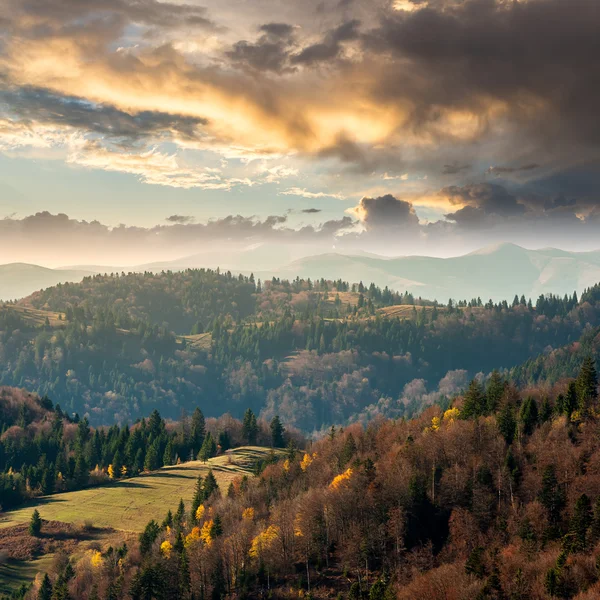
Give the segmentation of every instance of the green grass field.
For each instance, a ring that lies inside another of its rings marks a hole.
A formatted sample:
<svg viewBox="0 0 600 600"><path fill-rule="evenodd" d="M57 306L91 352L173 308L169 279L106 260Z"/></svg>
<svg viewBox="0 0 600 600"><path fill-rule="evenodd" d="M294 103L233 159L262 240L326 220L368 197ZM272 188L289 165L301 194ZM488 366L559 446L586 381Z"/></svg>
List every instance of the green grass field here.
<svg viewBox="0 0 600 600"><path fill-rule="evenodd" d="M29 521L34 508L38 509L42 519L78 524L88 522L97 527L109 527L119 530L140 532L151 519L162 521L168 510L175 511L181 497L189 508L192 500L198 475L205 476L211 467L222 492L226 493L230 482L236 477L244 474L251 475L254 462L268 458L271 449L259 447L244 447L232 450L221 456L211 459L206 463L193 461L170 467L165 467L157 471L134 478L118 481L110 485L43 497L19 509L5 513L0 518L0 527L7 527Z"/></svg>
<svg viewBox="0 0 600 600"><path fill-rule="evenodd" d="M28 584L32 582L38 572L46 572L52 562L53 556L51 553L31 561L14 560L10 559L5 563L0 565L0 595L9 595L20 587L23 583Z"/></svg>

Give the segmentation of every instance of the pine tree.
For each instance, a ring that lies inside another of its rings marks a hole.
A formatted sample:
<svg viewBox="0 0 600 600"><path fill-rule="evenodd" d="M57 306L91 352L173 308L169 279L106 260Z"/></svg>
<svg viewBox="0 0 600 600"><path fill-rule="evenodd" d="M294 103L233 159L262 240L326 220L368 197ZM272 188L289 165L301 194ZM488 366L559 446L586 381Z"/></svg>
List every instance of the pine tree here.
<svg viewBox="0 0 600 600"><path fill-rule="evenodd" d="M212 540L222 535L223 531L221 517L217 514L214 519L212 525L210 529L210 536Z"/></svg>
<svg viewBox="0 0 600 600"><path fill-rule="evenodd" d="M461 413L464 418L478 417L486 413L486 403L481 384L477 380L473 379L470 384L466 393L465 394L463 407Z"/></svg>
<svg viewBox="0 0 600 600"><path fill-rule="evenodd" d="M355 454L357 450L356 444L352 433L349 433L346 438L344 445L341 452L339 462L342 469L348 464Z"/></svg>
<svg viewBox="0 0 600 600"><path fill-rule="evenodd" d="M36 508L33 512L29 525L29 534L34 537L38 537L40 535L42 527L42 521L39 513Z"/></svg>
<svg viewBox="0 0 600 600"><path fill-rule="evenodd" d="M600 497L598 497L595 502L593 512L593 520L592 524L591 533L592 543L596 543L600 538Z"/></svg>
<svg viewBox="0 0 600 600"><path fill-rule="evenodd" d="M199 506L203 503L204 499L203 490L203 480L202 476L198 476L191 508L191 516L194 521Z"/></svg>
<svg viewBox="0 0 600 600"><path fill-rule="evenodd" d="M578 408L583 415L587 415L592 405L597 401L598 395L598 380L594 362L589 355L584 360L580 369L576 382L576 386L578 402Z"/></svg>
<svg viewBox="0 0 600 600"><path fill-rule="evenodd" d="M195 455L199 452L203 444L206 434L206 429L205 418L201 410L197 407L192 414L191 437L191 443Z"/></svg>
<svg viewBox="0 0 600 600"><path fill-rule="evenodd" d="M81 451L77 454L75 466L74 477L76 484L79 488L83 487L88 484L89 478L89 470L85 460Z"/></svg>
<svg viewBox="0 0 600 600"><path fill-rule="evenodd" d="M257 440L258 428L257 420L255 415L252 410L248 407L244 415L242 430L242 435L245 441L249 445L255 445Z"/></svg>
<svg viewBox="0 0 600 600"><path fill-rule="evenodd" d="M55 472L54 465L51 463L44 471L42 477L41 483L42 493L45 495L52 494L55 490Z"/></svg>
<svg viewBox="0 0 600 600"><path fill-rule="evenodd" d="M178 507L173 519L174 526L180 529L183 527L185 520L185 505L182 498L180 501Z"/></svg>
<svg viewBox="0 0 600 600"><path fill-rule="evenodd" d="M198 455L198 459L207 462L211 458L215 456L217 451L217 445L209 431L204 440L202 446Z"/></svg>
<svg viewBox="0 0 600 600"><path fill-rule="evenodd" d="M519 420L523 434L526 435L530 435L533 431L538 421L538 408L535 399L529 396L522 403L519 414Z"/></svg>
<svg viewBox="0 0 600 600"><path fill-rule="evenodd" d="M498 429L508 445L512 444L516 430L516 421L513 408L507 401L503 405L501 410L497 417Z"/></svg>
<svg viewBox="0 0 600 600"><path fill-rule="evenodd" d="M273 418L270 424L271 435L271 439L272 447L277 448L281 448L285 447L285 443L284 434L285 430L278 416L276 414Z"/></svg>
<svg viewBox="0 0 600 600"><path fill-rule="evenodd" d="M140 551L143 556L149 553L160 532L160 528L158 524L152 519L146 526L143 532L139 535Z"/></svg>
<svg viewBox="0 0 600 600"><path fill-rule="evenodd" d="M219 490L219 487L211 468L208 473L204 481L203 486L203 501L208 500L211 496L211 495Z"/></svg>
<svg viewBox="0 0 600 600"><path fill-rule="evenodd" d="M542 477L542 488L539 497L541 504L545 507L550 527L549 533L553 535L557 533L557 528L561 520L562 511L566 504L566 499L564 491L559 485L556 475L555 467L550 465L545 468Z"/></svg>
<svg viewBox="0 0 600 600"><path fill-rule="evenodd" d="M37 600L51 600L53 588L49 577L47 573L45 573L37 595Z"/></svg>
<svg viewBox="0 0 600 600"><path fill-rule="evenodd" d="M592 508L590 499L586 494L582 494L577 500L575 506L573 515L571 519L570 530L574 537L574 550L581 551L586 550L589 541L588 530L592 526L593 520Z"/></svg>
<svg viewBox="0 0 600 600"><path fill-rule="evenodd" d="M486 389L487 409L488 413L492 413L495 412L503 396L506 386L505 382L497 370L494 370L492 373Z"/></svg>
<svg viewBox="0 0 600 600"><path fill-rule="evenodd" d="M149 447L147 451L144 463L144 470L149 471L155 470L160 467L159 462L158 452L157 450L156 443L152 443Z"/></svg>
<svg viewBox="0 0 600 600"><path fill-rule="evenodd" d="M575 382L570 382L567 392L566 396L563 403L563 411L565 415L569 418L571 417L572 413L576 411L578 407L578 400L576 384Z"/></svg>
<svg viewBox="0 0 600 600"><path fill-rule="evenodd" d="M169 466L173 465L174 461L174 452L172 440L169 440L165 448L163 459L163 463L165 466Z"/></svg>

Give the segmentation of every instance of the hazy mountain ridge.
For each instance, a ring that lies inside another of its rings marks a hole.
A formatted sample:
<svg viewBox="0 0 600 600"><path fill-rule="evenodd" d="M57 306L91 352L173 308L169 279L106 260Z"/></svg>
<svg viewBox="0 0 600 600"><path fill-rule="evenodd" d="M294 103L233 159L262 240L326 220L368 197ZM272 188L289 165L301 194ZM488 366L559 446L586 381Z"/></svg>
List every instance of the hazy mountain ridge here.
<svg viewBox="0 0 600 600"><path fill-rule="evenodd" d="M326 277L325 273L353 281L361 280L365 283L373 282L380 286L385 286L402 291L406 290L424 298L446 301L450 297L456 299L469 299L479 296L485 301L491 298L496 302L504 299L511 300L515 293L536 299L541 294L551 293L561 295L582 291L600 281L600 251L582 253L568 252L554 249L528 250L512 244L502 244L465 255L446 259L419 256L379 259L331 254L301 259L273 273L282 277Z"/></svg>
<svg viewBox="0 0 600 600"><path fill-rule="evenodd" d="M5 301L22 298L38 290L56 285L60 283L81 281L85 276L93 274L93 271L85 269L75 270L57 270L31 264L21 263L12 263L10 264L0 265L0 299Z"/></svg>
<svg viewBox="0 0 600 600"><path fill-rule="evenodd" d="M511 300L516 293L534 299L543 294L572 294L573 290L579 293L600 281L600 251L582 252L571 252L553 248L530 250L508 243L486 247L463 256L444 258L423 256L387 257L365 254L345 254L336 252L306 256L287 262L292 256L288 253L281 255L276 249L266 246L220 253L198 254L171 261L155 262L127 267L83 265L53 269L18 263L0 266L0 299L20 298L40 289L68 281L80 281L84 276L95 273L160 271L165 270L177 271L192 268L217 268L248 275L252 272L260 279L281 278L343 279L352 283L362 281L402 292L408 291L420 297L445 302L450 298L465 299L480 297L484 300Z"/></svg>

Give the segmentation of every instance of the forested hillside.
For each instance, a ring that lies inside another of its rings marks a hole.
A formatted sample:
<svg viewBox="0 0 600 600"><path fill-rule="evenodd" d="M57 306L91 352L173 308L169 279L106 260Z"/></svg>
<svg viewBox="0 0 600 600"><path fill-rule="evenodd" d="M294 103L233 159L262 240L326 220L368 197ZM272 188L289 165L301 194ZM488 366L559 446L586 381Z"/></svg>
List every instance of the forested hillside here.
<svg viewBox="0 0 600 600"><path fill-rule="evenodd" d="M409 416L426 405L448 399L465 388L468 379L478 373L488 374L495 368L511 368L537 356L576 342L600 324L600 307L597 290L590 290L579 303L577 297L541 297L533 302L517 295L511 303L483 303L480 299L453 301L440 305L371 285L297 279L291 282L274 279L266 282L205 269L179 273L107 275L86 278L82 283L56 286L0 310L0 384L30 389L57 402L67 412L86 416L91 424L130 422L157 409L166 417L178 419L182 411L199 405L208 417L228 411L239 418L248 407L270 420L277 413L288 423L308 431L354 420L365 421L375 416Z"/></svg>
<svg viewBox="0 0 600 600"><path fill-rule="evenodd" d="M39 496L106 484L120 479L136 477L142 473L188 461L199 460L205 461L232 448L243 445L261 445L273 448L284 447L290 438L298 445L299 437L291 432L284 437L285 429L277 417L268 424L258 420L252 411L248 409L242 422L226 416L206 420L201 410L197 406L190 416L184 415L179 422L166 422L155 409L147 418L130 425L91 428L87 419L67 415L47 397L41 398L25 391L11 388L0 388L0 510L7 510Z"/></svg>
<svg viewBox="0 0 600 600"><path fill-rule="evenodd" d="M151 520L136 542L115 548L93 548L80 558L64 558L24 596L81 599L114 598L190 600L194 598L334 598L352 600L550 600L554 598L594 599L600 596L600 463L598 383L592 360L585 359L576 378L558 386L547 395L543 389L529 389L526 394L495 372L485 387L474 379L463 396L454 398L449 408L432 407L415 420L381 420L365 428L357 424L331 430L304 453L289 445L286 459L266 467L259 477L234 480L228 490L206 489L208 479L199 479L193 502ZM45 522L34 515L30 528L31 536L51 525Z"/></svg>

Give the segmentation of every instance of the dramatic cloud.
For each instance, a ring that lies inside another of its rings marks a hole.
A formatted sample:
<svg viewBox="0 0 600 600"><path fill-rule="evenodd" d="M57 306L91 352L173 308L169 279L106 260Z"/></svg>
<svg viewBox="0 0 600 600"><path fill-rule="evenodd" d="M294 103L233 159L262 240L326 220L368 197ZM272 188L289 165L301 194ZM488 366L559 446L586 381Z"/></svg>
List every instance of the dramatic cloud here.
<svg viewBox="0 0 600 600"><path fill-rule="evenodd" d="M389 194L375 198L362 198L358 206L353 211L356 216L363 222L367 231L386 229L394 229L413 228L418 226L419 220L412 205L408 202L400 200Z"/></svg>
<svg viewBox="0 0 600 600"><path fill-rule="evenodd" d="M0 160L30 160L40 170L55 161L92 179L92 171L103 171L108 179L124 173L135 186L153 185L152 193L171 203L169 193L187 190L209 211L216 194L248 198L244 211L237 204L229 212L269 215L282 195L334 207L345 228L344 210L358 218L364 231L336 236L338 244L374 244L377 238L399 253L444 244L446 253L503 236L522 242L528 235L556 244L594 243L599 212L600 158L600 82L597 63L600 12L593 0L375 0L367 3L348 0L253 0L207 1L180 0L3 0L0 34ZM5 212L20 210L15 201L9 201ZM168 212L189 211L187 203ZM121 220L116 209L112 223Z"/></svg>
<svg viewBox="0 0 600 600"><path fill-rule="evenodd" d="M8 217L0 220L0 252L6 262L26 259L30 261L54 266L72 262L75 255L80 263L124 265L134 265L153 260L175 259L187 254L204 253L225 256L230 252L243 250L261 244L278 244L305 246L313 250L320 247L325 251L331 248L337 238L352 227L354 223L350 217L327 221L317 226L308 225L296 230L289 225L287 216L273 215L263 219L233 215L203 223L194 223L190 216L173 215L167 218L169 225L159 225L149 228L125 226L109 227L97 221L91 222L73 219L64 214L52 214L48 212L42 212L22 218Z"/></svg>

